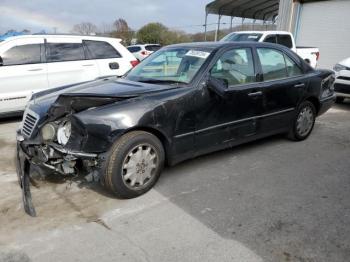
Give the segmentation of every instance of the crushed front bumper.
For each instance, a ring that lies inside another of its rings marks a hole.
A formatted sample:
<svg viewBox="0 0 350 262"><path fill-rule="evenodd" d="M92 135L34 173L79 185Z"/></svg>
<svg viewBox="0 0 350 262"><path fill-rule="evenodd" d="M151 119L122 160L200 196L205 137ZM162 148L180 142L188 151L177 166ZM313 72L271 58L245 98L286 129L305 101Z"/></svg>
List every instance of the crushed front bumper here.
<svg viewBox="0 0 350 262"><path fill-rule="evenodd" d="M70 175L64 173L64 170L56 168L40 160L35 156L34 157L28 148L32 146L24 138L18 130L17 134L16 159L16 168L19 184L21 188L22 192L22 197L24 209L27 214L33 217L37 215L33 204L31 192L30 185L33 181L30 172L32 164L40 168L44 168L49 171L63 175ZM56 153L62 157L62 159L67 157L76 159L85 160L95 163L89 167L95 172L101 168L104 157L100 158L100 156L96 154L91 153L77 152L73 152L62 148L51 146Z"/></svg>
<svg viewBox="0 0 350 262"><path fill-rule="evenodd" d="M30 188L30 158L24 151L22 147L21 142L23 141L23 137L17 134L16 166L16 168L18 179L21 189L22 193L22 197L24 209L27 214L35 218L36 214L36 213L35 209L33 205L31 193Z"/></svg>

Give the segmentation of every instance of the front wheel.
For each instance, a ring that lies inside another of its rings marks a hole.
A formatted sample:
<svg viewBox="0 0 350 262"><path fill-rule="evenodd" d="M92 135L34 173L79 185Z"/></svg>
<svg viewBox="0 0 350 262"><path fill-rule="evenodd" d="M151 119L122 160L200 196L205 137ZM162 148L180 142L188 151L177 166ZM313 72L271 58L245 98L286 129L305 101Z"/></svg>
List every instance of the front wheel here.
<svg viewBox="0 0 350 262"><path fill-rule="evenodd" d="M104 183L107 188L119 198L133 198L145 193L153 187L160 176L164 163L164 148L158 138L148 132L140 131L133 131L124 135L116 141L111 150L107 162L107 167L105 173Z"/></svg>
<svg viewBox="0 0 350 262"><path fill-rule="evenodd" d="M295 118L293 121L293 125L291 129L288 134L289 138L296 141L300 141L306 139L311 133L314 126L316 116L316 112L315 107L310 101L303 101L305 102L301 103L299 107Z"/></svg>

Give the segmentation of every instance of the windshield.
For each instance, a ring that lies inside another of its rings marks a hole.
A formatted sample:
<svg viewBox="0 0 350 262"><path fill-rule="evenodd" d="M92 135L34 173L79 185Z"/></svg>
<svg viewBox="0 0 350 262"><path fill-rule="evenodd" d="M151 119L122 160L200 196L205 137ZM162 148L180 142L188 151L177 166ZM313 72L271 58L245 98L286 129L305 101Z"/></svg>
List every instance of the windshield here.
<svg viewBox="0 0 350 262"><path fill-rule="evenodd" d="M141 82L158 83L160 84L165 83L182 83L189 84L208 57L211 51L193 48L177 48L175 49L166 49L158 51L146 59L133 69L129 73L125 78L129 80Z"/></svg>
<svg viewBox="0 0 350 262"><path fill-rule="evenodd" d="M262 35L261 33L234 33L227 35L219 41L249 41L258 42Z"/></svg>

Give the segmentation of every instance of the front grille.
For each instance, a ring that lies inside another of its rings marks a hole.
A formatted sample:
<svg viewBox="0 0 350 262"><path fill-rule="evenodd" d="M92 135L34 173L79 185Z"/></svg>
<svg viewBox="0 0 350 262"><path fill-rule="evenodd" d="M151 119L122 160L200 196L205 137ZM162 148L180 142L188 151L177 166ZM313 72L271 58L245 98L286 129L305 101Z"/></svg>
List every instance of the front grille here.
<svg viewBox="0 0 350 262"><path fill-rule="evenodd" d="M350 77L340 76L336 78L342 80L346 80L350 81Z"/></svg>
<svg viewBox="0 0 350 262"><path fill-rule="evenodd" d="M334 84L334 89L336 92L350 94L350 85L341 84L337 83Z"/></svg>
<svg viewBox="0 0 350 262"><path fill-rule="evenodd" d="M32 112L26 112L23 120L22 127L22 134L26 136L27 137L31 137L32 134L37 123L39 118Z"/></svg>

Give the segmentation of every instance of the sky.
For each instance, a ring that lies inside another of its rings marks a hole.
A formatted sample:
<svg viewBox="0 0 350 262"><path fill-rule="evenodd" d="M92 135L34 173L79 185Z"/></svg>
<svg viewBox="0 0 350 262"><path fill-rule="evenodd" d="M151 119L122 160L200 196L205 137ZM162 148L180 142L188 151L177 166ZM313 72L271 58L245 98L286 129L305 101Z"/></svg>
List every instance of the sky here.
<svg viewBox="0 0 350 262"><path fill-rule="evenodd" d="M10 29L21 31L24 29L28 29L33 33L44 30L48 33L53 33L55 29L57 33L69 33L74 25L83 22L91 22L100 28L108 28L117 18L124 18L132 29L137 30L144 25L150 22L160 22L170 28L181 30L191 33L203 31L203 27L198 25L204 24L205 10L205 5L212 0L0 0L0 35ZM214 16L209 16L208 23L215 23L217 18ZM214 29L216 25L210 25L209 30Z"/></svg>

